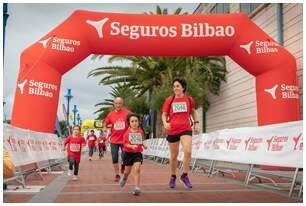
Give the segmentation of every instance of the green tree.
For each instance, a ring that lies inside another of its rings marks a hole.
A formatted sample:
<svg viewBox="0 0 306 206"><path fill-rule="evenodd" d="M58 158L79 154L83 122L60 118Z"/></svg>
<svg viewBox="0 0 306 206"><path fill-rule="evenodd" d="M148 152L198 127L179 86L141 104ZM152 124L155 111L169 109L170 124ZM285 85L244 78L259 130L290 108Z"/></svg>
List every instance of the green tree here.
<svg viewBox="0 0 306 206"><path fill-rule="evenodd" d="M146 100L144 96L138 97L136 97L136 93L130 88L123 84L123 85L118 84L114 87L110 87L112 88L110 92L111 98L109 99L105 99L104 101L99 103L94 106L99 107L101 108L94 112L99 114L99 115L97 119L104 119L111 110L112 112L113 106L113 100L117 97L121 97L124 101L124 106L131 111L138 114L142 116L143 115L148 112L148 107L146 103Z"/></svg>
<svg viewBox="0 0 306 206"><path fill-rule="evenodd" d="M63 120L59 122L61 130L61 134L62 132L63 136L66 132L66 122L67 121Z"/></svg>
<svg viewBox="0 0 306 206"><path fill-rule="evenodd" d="M166 81L164 81L163 85L158 90L154 92L153 97L153 105L156 110L161 110L163 102L167 96L172 95L172 87L171 82L177 77L184 77L187 81L187 94L194 97L197 106L203 107L206 112L209 106L208 95L210 93L217 95L219 94L219 90L222 82L226 80L226 75L227 73L225 65L225 57L176 57L174 58L167 58L170 60L169 64L169 68Z"/></svg>

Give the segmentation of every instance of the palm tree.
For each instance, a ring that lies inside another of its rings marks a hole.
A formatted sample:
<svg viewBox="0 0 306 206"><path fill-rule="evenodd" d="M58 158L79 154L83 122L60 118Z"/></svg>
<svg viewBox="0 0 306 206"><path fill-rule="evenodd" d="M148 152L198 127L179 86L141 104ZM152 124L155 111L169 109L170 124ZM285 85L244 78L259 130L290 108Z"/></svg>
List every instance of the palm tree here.
<svg viewBox="0 0 306 206"><path fill-rule="evenodd" d="M110 94L112 98L110 99L104 99L104 101L99 103L95 104L95 107L100 107L96 112L95 110L94 114L99 113L99 115L97 119L101 119L101 120L105 118L109 112L113 109L113 99L117 97L121 97L123 95L128 94L125 92L125 88L120 86L120 85L115 86L117 87L111 87L111 90L109 94Z"/></svg>
<svg viewBox="0 0 306 206"><path fill-rule="evenodd" d="M162 10L158 4L156 7L156 11L155 13L151 11L147 12L144 12L144 14L149 14L153 15L155 14L162 15L166 15L168 14L168 10L169 9L165 8ZM180 7L176 9L173 14L177 15L181 14L185 15L183 14L188 14L188 12L180 13L182 12L182 8Z"/></svg>
<svg viewBox="0 0 306 206"><path fill-rule="evenodd" d="M120 83L124 83L128 87L135 91L137 96L142 96L145 92L149 91L151 93L162 84L162 80L165 75L168 68L166 64L165 66L161 60L160 62L160 57L153 57L131 56L111 56L108 61L110 63L128 61L130 62L130 66L126 67L122 66L110 66L98 68L91 71L88 75L88 77L92 77L99 76L103 75L104 77L100 80L99 84L107 85L111 85Z"/></svg>
<svg viewBox="0 0 306 206"><path fill-rule="evenodd" d="M113 110L113 100L117 97L121 97L124 101L124 103L125 107L131 111L136 113L142 116L148 112L148 108L145 101L145 97L144 96L140 97L135 97L135 92L130 88L123 84L124 85L117 84L114 88L112 85L111 89L110 94L112 98L110 99L104 99L104 101L96 104L95 106L100 108L96 111L93 113L99 113L99 115L97 119L101 119L101 120L105 118L109 112Z"/></svg>

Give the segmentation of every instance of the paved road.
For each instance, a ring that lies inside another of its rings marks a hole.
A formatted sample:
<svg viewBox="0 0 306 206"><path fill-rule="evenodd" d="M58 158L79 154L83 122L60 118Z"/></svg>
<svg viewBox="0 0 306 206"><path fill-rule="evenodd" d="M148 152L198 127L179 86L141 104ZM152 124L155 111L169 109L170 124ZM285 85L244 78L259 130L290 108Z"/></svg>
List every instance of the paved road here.
<svg viewBox="0 0 306 206"><path fill-rule="evenodd" d="M87 158L83 158L80 165L79 177L79 181L73 181L65 173L55 176L48 182L46 187L41 192L34 194L4 194L4 202L55 202L59 203L74 202L79 202L83 203L92 202L106 203L117 202L145 202L149 203L160 202L169 202L173 203L186 202L194 203L215 202L221 203L250 202L302 202L292 198L289 198L285 195L280 195L274 191L252 186L248 187L244 186L242 181L238 181L228 178L215 177L209 178L204 175L198 174L189 174L193 184L193 189L190 191L185 190L182 184L178 181L176 189L168 189L167 185L169 176L169 170L168 165L162 165L151 160L145 160L142 169L141 185L142 193L140 196L133 196L131 193L133 189L133 175L131 175L125 187L121 188L113 181L114 177L113 170L109 154L103 160L99 160L96 153L93 161L88 161Z"/></svg>

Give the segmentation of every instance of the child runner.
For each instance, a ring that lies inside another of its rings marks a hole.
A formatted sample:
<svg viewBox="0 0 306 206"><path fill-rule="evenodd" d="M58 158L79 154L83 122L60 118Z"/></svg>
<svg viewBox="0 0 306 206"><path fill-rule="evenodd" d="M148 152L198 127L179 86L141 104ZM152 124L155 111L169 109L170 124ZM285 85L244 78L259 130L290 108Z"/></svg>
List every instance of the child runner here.
<svg viewBox="0 0 306 206"><path fill-rule="evenodd" d="M73 127L73 130L72 135L69 136L65 139L64 144L64 150L66 149L66 145L68 145L67 153L68 155L69 168L68 172L68 176L71 176L73 173L72 169L73 170L74 168L74 175L72 179L73 180L77 180L78 173L81 156L82 146L84 146L86 144L85 140L80 134L80 126L77 125Z"/></svg>
<svg viewBox="0 0 306 206"><path fill-rule="evenodd" d="M95 134L94 130L91 130L91 132L87 137L89 152L89 159L91 162L93 154L94 153L94 149L96 146L95 142L97 139L96 135Z"/></svg>
<svg viewBox="0 0 306 206"><path fill-rule="evenodd" d="M135 174L134 176L135 188L133 192L133 195L139 195L141 191L139 186L140 184L140 170L143 159L142 154L143 148L146 149L147 147L143 144L144 136L143 130L139 128L140 119L138 115L136 114L129 114L127 117L127 122L129 127L127 131L124 133L123 138L123 162L125 166L125 169L124 174L121 178L119 184L122 188L125 185L132 168L133 164L134 166L134 170Z"/></svg>
<svg viewBox="0 0 306 206"><path fill-rule="evenodd" d="M106 142L107 138L103 132L101 130L101 133L98 139L99 156L99 160L100 159L104 156L104 152L106 151Z"/></svg>

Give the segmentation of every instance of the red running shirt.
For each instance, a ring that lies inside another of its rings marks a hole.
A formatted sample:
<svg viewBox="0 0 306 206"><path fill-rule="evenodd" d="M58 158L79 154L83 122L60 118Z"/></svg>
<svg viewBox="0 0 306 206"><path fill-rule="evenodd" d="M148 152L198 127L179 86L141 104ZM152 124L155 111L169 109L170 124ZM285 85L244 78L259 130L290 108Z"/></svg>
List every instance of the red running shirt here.
<svg viewBox="0 0 306 206"><path fill-rule="evenodd" d="M88 146L93 147L95 147L95 142L97 139L96 135L94 134L90 134L87 136Z"/></svg>
<svg viewBox="0 0 306 206"><path fill-rule="evenodd" d="M106 144L106 140L107 140L106 136L100 136L98 139L98 146L100 147L101 146L105 146Z"/></svg>
<svg viewBox="0 0 306 206"><path fill-rule="evenodd" d="M170 127L167 131L168 136L169 135L176 135L181 133L185 131L192 131L192 129L190 125L190 117L189 119L190 113L190 108L195 109L195 103L192 97L188 97L186 96L178 98L173 98L173 96L169 96L165 101L163 106L162 108L162 112L168 113L169 111L169 119ZM172 103L170 109L170 104L172 99L173 99Z"/></svg>
<svg viewBox="0 0 306 206"><path fill-rule="evenodd" d="M129 128L124 134L123 139L123 151L128 152L136 153L137 152L141 152L143 151L142 146L144 139L144 135L143 130L139 128L135 131L133 131ZM128 143L129 144L134 145L138 145L138 147L137 149L133 149L127 148Z"/></svg>
<svg viewBox="0 0 306 206"><path fill-rule="evenodd" d="M64 145L68 144L67 155L68 153L68 158L71 157L72 157L77 161L75 162L80 163L81 153L82 145L84 145L86 144L85 140L82 136L74 137L70 135L64 141Z"/></svg>
<svg viewBox="0 0 306 206"><path fill-rule="evenodd" d="M109 138L111 143L116 144L122 144L123 142L123 136L128 127L126 120L127 116L129 112L127 109L123 108L119 111L117 111L115 110L110 112L105 119L106 126L107 125L112 124L110 136Z"/></svg>

